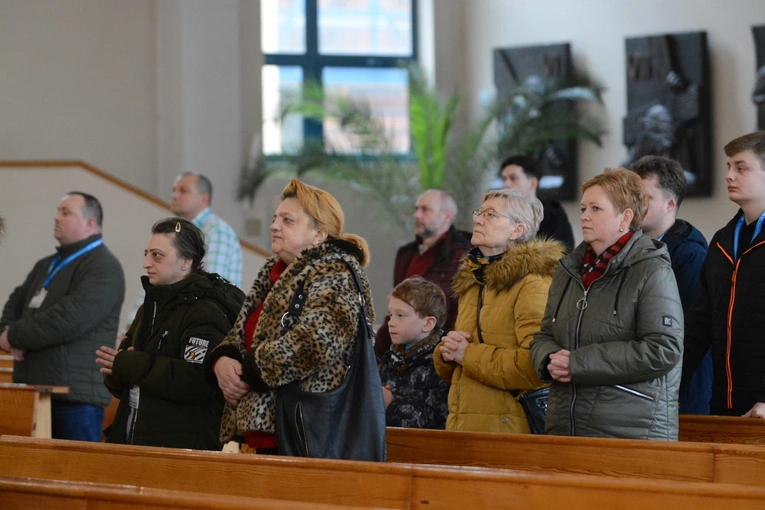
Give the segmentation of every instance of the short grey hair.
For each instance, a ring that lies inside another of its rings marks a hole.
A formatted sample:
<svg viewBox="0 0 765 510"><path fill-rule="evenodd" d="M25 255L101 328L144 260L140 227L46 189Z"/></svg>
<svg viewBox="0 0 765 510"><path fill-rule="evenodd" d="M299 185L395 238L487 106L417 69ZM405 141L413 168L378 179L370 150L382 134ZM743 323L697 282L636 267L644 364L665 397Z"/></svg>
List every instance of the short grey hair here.
<svg viewBox="0 0 765 510"><path fill-rule="evenodd" d="M451 221L452 225L457 216L458 208L456 202L452 194L445 190L436 188L431 188L424 191L418 198L418 199L427 193L433 192L437 192L439 194L440 204L440 210L443 212L451 212L452 219Z"/></svg>
<svg viewBox="0 0 765 510"><path fill-rule="evenodd" d="M179 177L192 176L197 177L196 186L197 191L201 194L207 194L209 197L209 202L212 203L212 198L213 190L211 181L205 175L193 172L185 172Z"/></svg>
<svg viewBox="0 0 765 510"><path fill-rule="evenodd" d="M493 198L499 198L505 200L506 204L506 211L501 211L511 217L514 222L523 224L526 228L524 234L516 242L528 242L534 239L538 232L540 224L544 217L543 207L541 201L534 197L527 197L519 192L506 189L488 191L484 197L483 202Z"/></svg>

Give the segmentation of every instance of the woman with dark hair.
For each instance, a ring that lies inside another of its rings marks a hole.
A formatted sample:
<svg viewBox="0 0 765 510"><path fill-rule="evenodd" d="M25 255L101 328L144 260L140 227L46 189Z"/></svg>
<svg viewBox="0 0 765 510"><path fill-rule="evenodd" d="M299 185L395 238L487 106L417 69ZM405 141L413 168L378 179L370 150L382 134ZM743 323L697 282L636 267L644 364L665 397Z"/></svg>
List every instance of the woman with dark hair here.
<svg viewBox="0 0 765 510"><path fill-rule="evenodd" d="M222 341L235 320L244 298L243 292L217 275L203 271L202 260L206 250L203 233L189 221L179 218L168 218L155 223L144 256L144 268L148 274L141 279L147 295L118 350L103 346L96 353L107 388L120 402L114 421L108 432L108 442L197 449L220 450L218 431L224 400L222 394L205 383L202 368L208 353Z"/></svg>
<svg viewBox="0 0 765 510"><path fill-rule="evenodd" d="M325 393L338 387L346 375L360 324L359 315L362 306L367 307L370 321L374 320L369 284L363 269L369 259L367 243L362 237L343 232L344 214L337 200L327 192L293 179L284 189L271 225L271 249L273 253L258 274L233 329L223 343L216 348L207 362L209 381L222 390L227 402L221 424L221 441L244 441L242 451L274 454L278 451L276 431L276 389L297 381L304 392ZM303 289L304 303L299 317L289 314L290 304L298 288ZM352 274L358 275L362 288L362 302ZM381 391L378 410L384 415ZM309 434L316 424L306 423Z"/></svg>
<svg viewBox="0 0 765 510"><path fill-rule="evenodd" d="M683 348L683 312L666 245L643 234L640 227L648 207L648 198L641 179L636 173L620 168L599 174L582 185L581 222L584 242L562 260L553 278L542 326L531 344L531 356L537 374L543 381L552 382L548 404L545 429L548 434L643 439L678 440L678 399Z"/></svg>

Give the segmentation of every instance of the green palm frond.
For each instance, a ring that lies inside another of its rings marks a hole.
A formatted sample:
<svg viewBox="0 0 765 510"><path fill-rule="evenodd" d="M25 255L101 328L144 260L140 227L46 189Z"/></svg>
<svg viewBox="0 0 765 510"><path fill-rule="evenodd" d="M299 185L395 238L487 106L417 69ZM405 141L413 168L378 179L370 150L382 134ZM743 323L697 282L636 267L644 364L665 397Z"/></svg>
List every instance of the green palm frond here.
<svg viewBox="0 0 765 510"><path fill-rule="evenodd" d="M333 141L306 140L302 147L283 158L283 163L296 176L312 174L344 183L378 202L396 223L408 230L415 199L427 188L442 188L452 192L462 213L458 222L465 228L470 224L468 215L486 184L486 176L496 173L497 159L511 153L528 153L540 155L553 144L563 140L586 140L599 145L605 132L601 120L583 111L581 106L600 102L603 87L586 76L578 75L564 81L538 80L530 81L507 90L485 109L483 116L469 129L464 130L457 139L454 129L462 99L455 93L443 100L418 67L412 65L409 69L409 126L414 158L396 153L392 135L383 120L375 116L368 102L327 94L316 83L306 83L299 92L285 93L279 114L282 121L289 115L298 114L308 119L334 126ZM273 172L263 158L242 173L238 198L253 198L259 187Z"/></svg>

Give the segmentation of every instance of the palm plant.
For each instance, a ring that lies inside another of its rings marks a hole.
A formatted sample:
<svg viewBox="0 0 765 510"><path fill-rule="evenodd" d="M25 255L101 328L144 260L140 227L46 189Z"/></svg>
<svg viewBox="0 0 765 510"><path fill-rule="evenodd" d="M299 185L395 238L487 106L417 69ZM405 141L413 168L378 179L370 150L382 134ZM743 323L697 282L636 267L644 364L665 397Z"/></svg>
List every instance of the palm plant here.
<svg viewBox="0 0 765 510"><path fill-rule="evenodd" d="M495 173L498 158L511 153L529 153L540 156L553 144L563 139L585 139L598 144L604 132L598 119L579 111L582 104L600 100L601 86L580 77L568 82L530 81L505 92L490 105L477 123L460 137L454 135L461 100L456 93L443 100L417 67L409 68L409 120L413 156L398 154L393 149L392 136L381 119L374 116L368 103L344 97L325 95L317 84L307 84L300 97L292 96L283 103L280 114L282 119L294 112L318 122L329 117L335 120L342 135L336 142L340 147L308 139L301 148L286 155L281 169L260 157L253 157L241 175L239 199L253 198L259 187L274 172L287 172L299 176L312 173L343 182L379 202L394 221L409 231L414 203L421 192L430 188L444 188L455 196L461 215L457 221L458 226L469 226L469 210L475 205L478 194L486 188L488 173Z"/></svg>

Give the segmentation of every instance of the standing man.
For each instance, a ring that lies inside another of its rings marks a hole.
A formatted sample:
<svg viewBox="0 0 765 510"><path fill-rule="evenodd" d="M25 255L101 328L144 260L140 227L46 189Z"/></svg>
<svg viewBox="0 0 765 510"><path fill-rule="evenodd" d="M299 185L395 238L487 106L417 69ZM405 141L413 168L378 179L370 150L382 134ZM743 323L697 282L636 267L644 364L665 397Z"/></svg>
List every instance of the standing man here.
<svg viewBox="0 0 765 510"><path fill-rule="evenodd" d="M540 163L535 159L526 155L514 155L503 161L500 167L500 175L502 179L504 188L519 192L530 198L537 198L537 190L541 175ZM572 228L565 211L559 201L541 200L542 204L544 217L539 227L538 238L551 238L562 242L566 247L566 253L574 249L574 238Z"/></svg>
<svg viewBox="0 0 765 510"><path fill-rule="evenodd" d="M452 329L457 313L457 301L452 295L451 285L453 277L457 270L462 259L471 247L470 238L454 228L453 223L457 213L456 203L452 195L443 190L431 189L421 194L416 203L414 215L415 225L415 240L399 248L395 259L393 283L394 287L409 277L418 275L437 284L445 292L447 304L447 318L444 326L445 332ZM392 345L386 321L378 330L375 342L375 351L378 357L383 355Z"/></svg>
<svg viewBox="0 0 765 510"><path fill-rule="evenodd" d="M68 386L70 391L65 395L52 395L52 434L54 438L96 441L102 440L103 408L109 403L110 397L94 359L95 353L101 345L110 345L116 336L125 289L123 270L118 260L103 243L101 232L103 212L100 202L90 194L73 191L62 198L55 219L54 237L60 242L56 253L38 261L22 285L13 291L4 307L0 324L0 347L14 355L13 381L17 383Z"/></svg>
<svg viewBox="0 0 765 510"><path fill-rule="evenodd" d="M710 410L712 415L732 415L765 418L765 276L765 233L762 228L765 217L765 132L761 131L742 136L731 141L724 148L727 158L726 178L729 199L739 205L740 209L730 222L714 235L701 271L698 297L685 320L685 346L682 387L686 385L711 345L714 375Z"/></svg>
<svg viewBox="0 0 765 510"><path fill-rule="evenodd" d="M686 178L679 162L665 157L655 156L645 156L632 164L631 169L641 177L646 191L649 197L649 207L642 225L643 233L656 240L664 242L667 246L671 260L671 264L677 283L683 310L686 315L695 301L699 285L699 274L707 252L707 244L703 234L688 222L677 218L677 213L686 192ZM710 414L709 403L712 391L712 365L711 352L707 351L699 367L681 393L679 399L680 414Z"/></svg>
<svg viewBox="0 0 765 510"><path fill-rule="evenodd" d="M203 261L205 271L218 274L238 287L242 288L242 256L240 243L238 237L232 227L223 220L211 212L210 207L212 195L212 185L209 179L203 175L187 172L177 177L174 183L171 205L171 209L174 214L190 221L203 231L208 249Z"/></svg>

